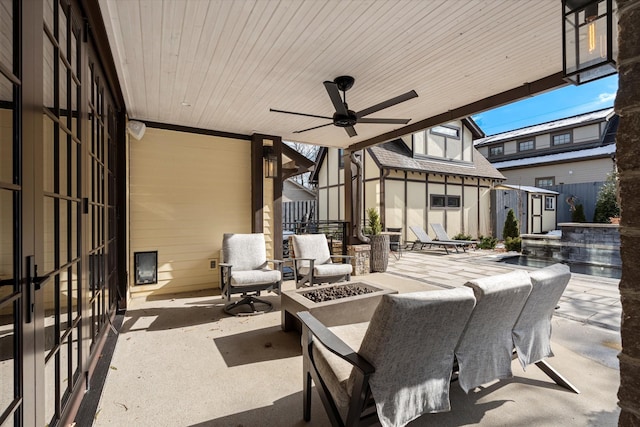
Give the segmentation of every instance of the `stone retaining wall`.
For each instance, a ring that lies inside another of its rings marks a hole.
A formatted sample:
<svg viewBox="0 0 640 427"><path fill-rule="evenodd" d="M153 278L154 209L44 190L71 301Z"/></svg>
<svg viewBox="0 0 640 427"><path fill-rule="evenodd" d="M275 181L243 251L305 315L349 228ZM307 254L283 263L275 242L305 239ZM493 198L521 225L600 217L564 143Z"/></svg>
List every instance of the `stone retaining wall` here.
<svg viewBox="0 0 640 427"><path fill-rule="evenodd" d="M522 235L522 253L533 257L578 263L621 267L619 226L615 224L575 223L562 223L558 224L563 236L545 235L536 235L526 234Z"/></svg>

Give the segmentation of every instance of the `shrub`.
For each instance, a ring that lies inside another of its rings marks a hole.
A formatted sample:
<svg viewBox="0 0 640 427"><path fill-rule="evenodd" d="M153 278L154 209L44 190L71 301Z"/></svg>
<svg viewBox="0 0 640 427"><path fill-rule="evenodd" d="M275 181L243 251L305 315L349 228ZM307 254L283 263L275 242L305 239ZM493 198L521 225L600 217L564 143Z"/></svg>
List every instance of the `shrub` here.
<svg viewBox="0 0 640 427"><path fill-rule="evenodd" d="M472 236L471 235L467 235L462 233L458 233L457 235L453 236L452 240L473 240Z"/></svg>
<svg viewBox="0 0 640 427"><path fill-rule="evenodd" d="M519 225L514 212L512 208L508 212L507 217L505 221L503 232L503 239L505 240L509 237L515 238L520 236L519 229Z"/></svg>
<svg viewBox="0 0 640 427"><path fill-rule="evenodd" d="M584 212L584 207L582 204L578 204L575 209L572 213L572 222L580 223L584 223L586 222L586 218Z"/></svg>
<svg viewBox="0 0 640 427"><path fill-rule="evenodd" d="M375 207L367 209L368 223L368 228L371 235L377 235L381 233L382 229L381 223L380 221L380 217Z"/></svg>
<svg viewBox="0 0 640 427"><path fill-rule="evenodd" d="M601 188L598 193L593 222L600 223L608 223L610 217L620 217L620 209L617 198L617 182L616 173L613 172L608 174L606 182Z"/></svg>
<svg viewBox="0 0 640 427"><path fill-rule="evenodd" d="M479 238L478 248L481 249L493 249L495 248L497 243L497 239L495 237L491 236L484 236L480 235Z"/></svg>
<svg viewBox="0 0 640 427"><path fill-rule="evenodd" d="M505 247L507 251L515 251L519 252L521 251L522 241L520 237L507 237L505 240Z"/></svg>

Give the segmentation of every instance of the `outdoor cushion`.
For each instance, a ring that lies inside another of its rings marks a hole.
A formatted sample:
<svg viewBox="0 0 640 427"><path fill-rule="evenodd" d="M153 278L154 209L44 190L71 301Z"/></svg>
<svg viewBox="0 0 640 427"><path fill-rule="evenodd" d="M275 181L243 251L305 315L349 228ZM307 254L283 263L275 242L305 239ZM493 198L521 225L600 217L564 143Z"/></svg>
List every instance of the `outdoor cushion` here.
<svg viewBox="0 0 640 427"><path fill-rule="evenodd" d="M519 360L523 368L531 364L553 355L550 344L551 328L551 318L561 296L566 288L571 276L569 267L562 264L556 264L529 273L532 284L532 290L516 323L513 330L513 340Z"/></svg>
<svg viewBox="0 0 640 427"><path fill-rule="evenodd" d="M232 271L231 283L235 286L268 284L277 282L281 280L281 272L277 270L266 269L259 270L237 271Z"/></svg>
<svg viewBox="0 0 640 427"><path fill-rule="evenodd" d="M245 234L234 234L226 233L223 237L223 246L224 262L233 266L234 271L254 270L258 270L262 268L266 265L266 247L263 233Z"/></svg>
<svg viewBox="0 0 640 427"><path fill-rule="evenodd" d="M319 277L325 277L346 275L352 273L352 264L346 264L330 263L328 264L314 265L314 276ZM304 275L308 274L310 269L309 267L300 267L299 270L299 274Z"/></svg>
<svg viewBox="0 0 640 427"><path fill-rule="evenodd" d="M353 366L340 358L331 352L316 339L313 348L313 356L321 378L323 378L333 397L338 407L343 409L348 406L353 388L353 380L350 376ZM363 338L370 322L362 322L353 324L341 325L328 328L330 330L351 348L355 350L359 349Z"/></svg>
<svg viewBox="0 0 640 427"><path fill-rule="evenodd" d="M512 335L512 329L523 307L531 289L531 282L526 272L518 270L505 274L487 277L465 283L473 289L477 303L458 345L455 353L459 364L459 382L462 388L466 392L478 386L494 380L512 377L511 367L513 346Z"/></svg>
<svg viewBox="0 0 640 427"><path fill-rule="evenodd" d="M330 253L325 234L309 234L307 235L296 235L292 236L292 240L294 249L295 257L300 258L315 259L315 265L331 263ZM309 261L301 261L299 266L309 267Z"/></svg>

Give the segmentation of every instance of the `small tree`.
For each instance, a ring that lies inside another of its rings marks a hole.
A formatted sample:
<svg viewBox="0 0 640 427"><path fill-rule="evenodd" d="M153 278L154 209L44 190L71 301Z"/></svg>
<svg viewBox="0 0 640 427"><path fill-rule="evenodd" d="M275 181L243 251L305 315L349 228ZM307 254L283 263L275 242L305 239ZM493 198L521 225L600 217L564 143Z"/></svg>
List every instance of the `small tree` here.
<svg viewBox="0 0 640 427"><path fill-rule="evenodd" d="M595 209L593 221L597 223L608 223L611 217L620 217L620 209L617 198L617 174L614 172L608 174L606 182L599 191Z"/></svg>
<svg viewBox="0 0 640 427"><path fill-rule="evenodd" d="M572 222L581 223L585 223L586 221L585 213L584 212L584 208L582 204L578 204L575 209L572 213Z"/></svg>
<svg viewBox="0 0 640 427"><path fill-rule="evenodd" d="M379 214L375 208L368 208L367 211L369 231L370 231L371 235L377 235L381 233L382 229L381 223Z"/></svg>
<svg viewBox="0 0 640 427"><path fill-rule="evenodd" d="M505 240L509 237L516 238L520 236L519 229L519 225L514 212L512 208L508 212L505 222L503 230L503 239Z"/></svg>

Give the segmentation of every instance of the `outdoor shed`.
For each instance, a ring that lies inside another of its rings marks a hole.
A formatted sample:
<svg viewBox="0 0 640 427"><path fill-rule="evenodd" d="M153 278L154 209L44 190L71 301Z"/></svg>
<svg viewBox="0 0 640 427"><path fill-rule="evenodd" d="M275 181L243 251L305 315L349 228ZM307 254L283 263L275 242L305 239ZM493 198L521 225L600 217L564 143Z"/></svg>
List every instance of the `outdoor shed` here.
<svg viewBox="0 0 640 427"><path fill-rule="evenodd" d="M537 187L501 184L495 186L492 196L492 206L496 206L493 227L497 237L501 238L506 218L509 210L513 209L519 222L521 234L540 234L556 229L557 221L557 202L558 192Z"/></svg>

